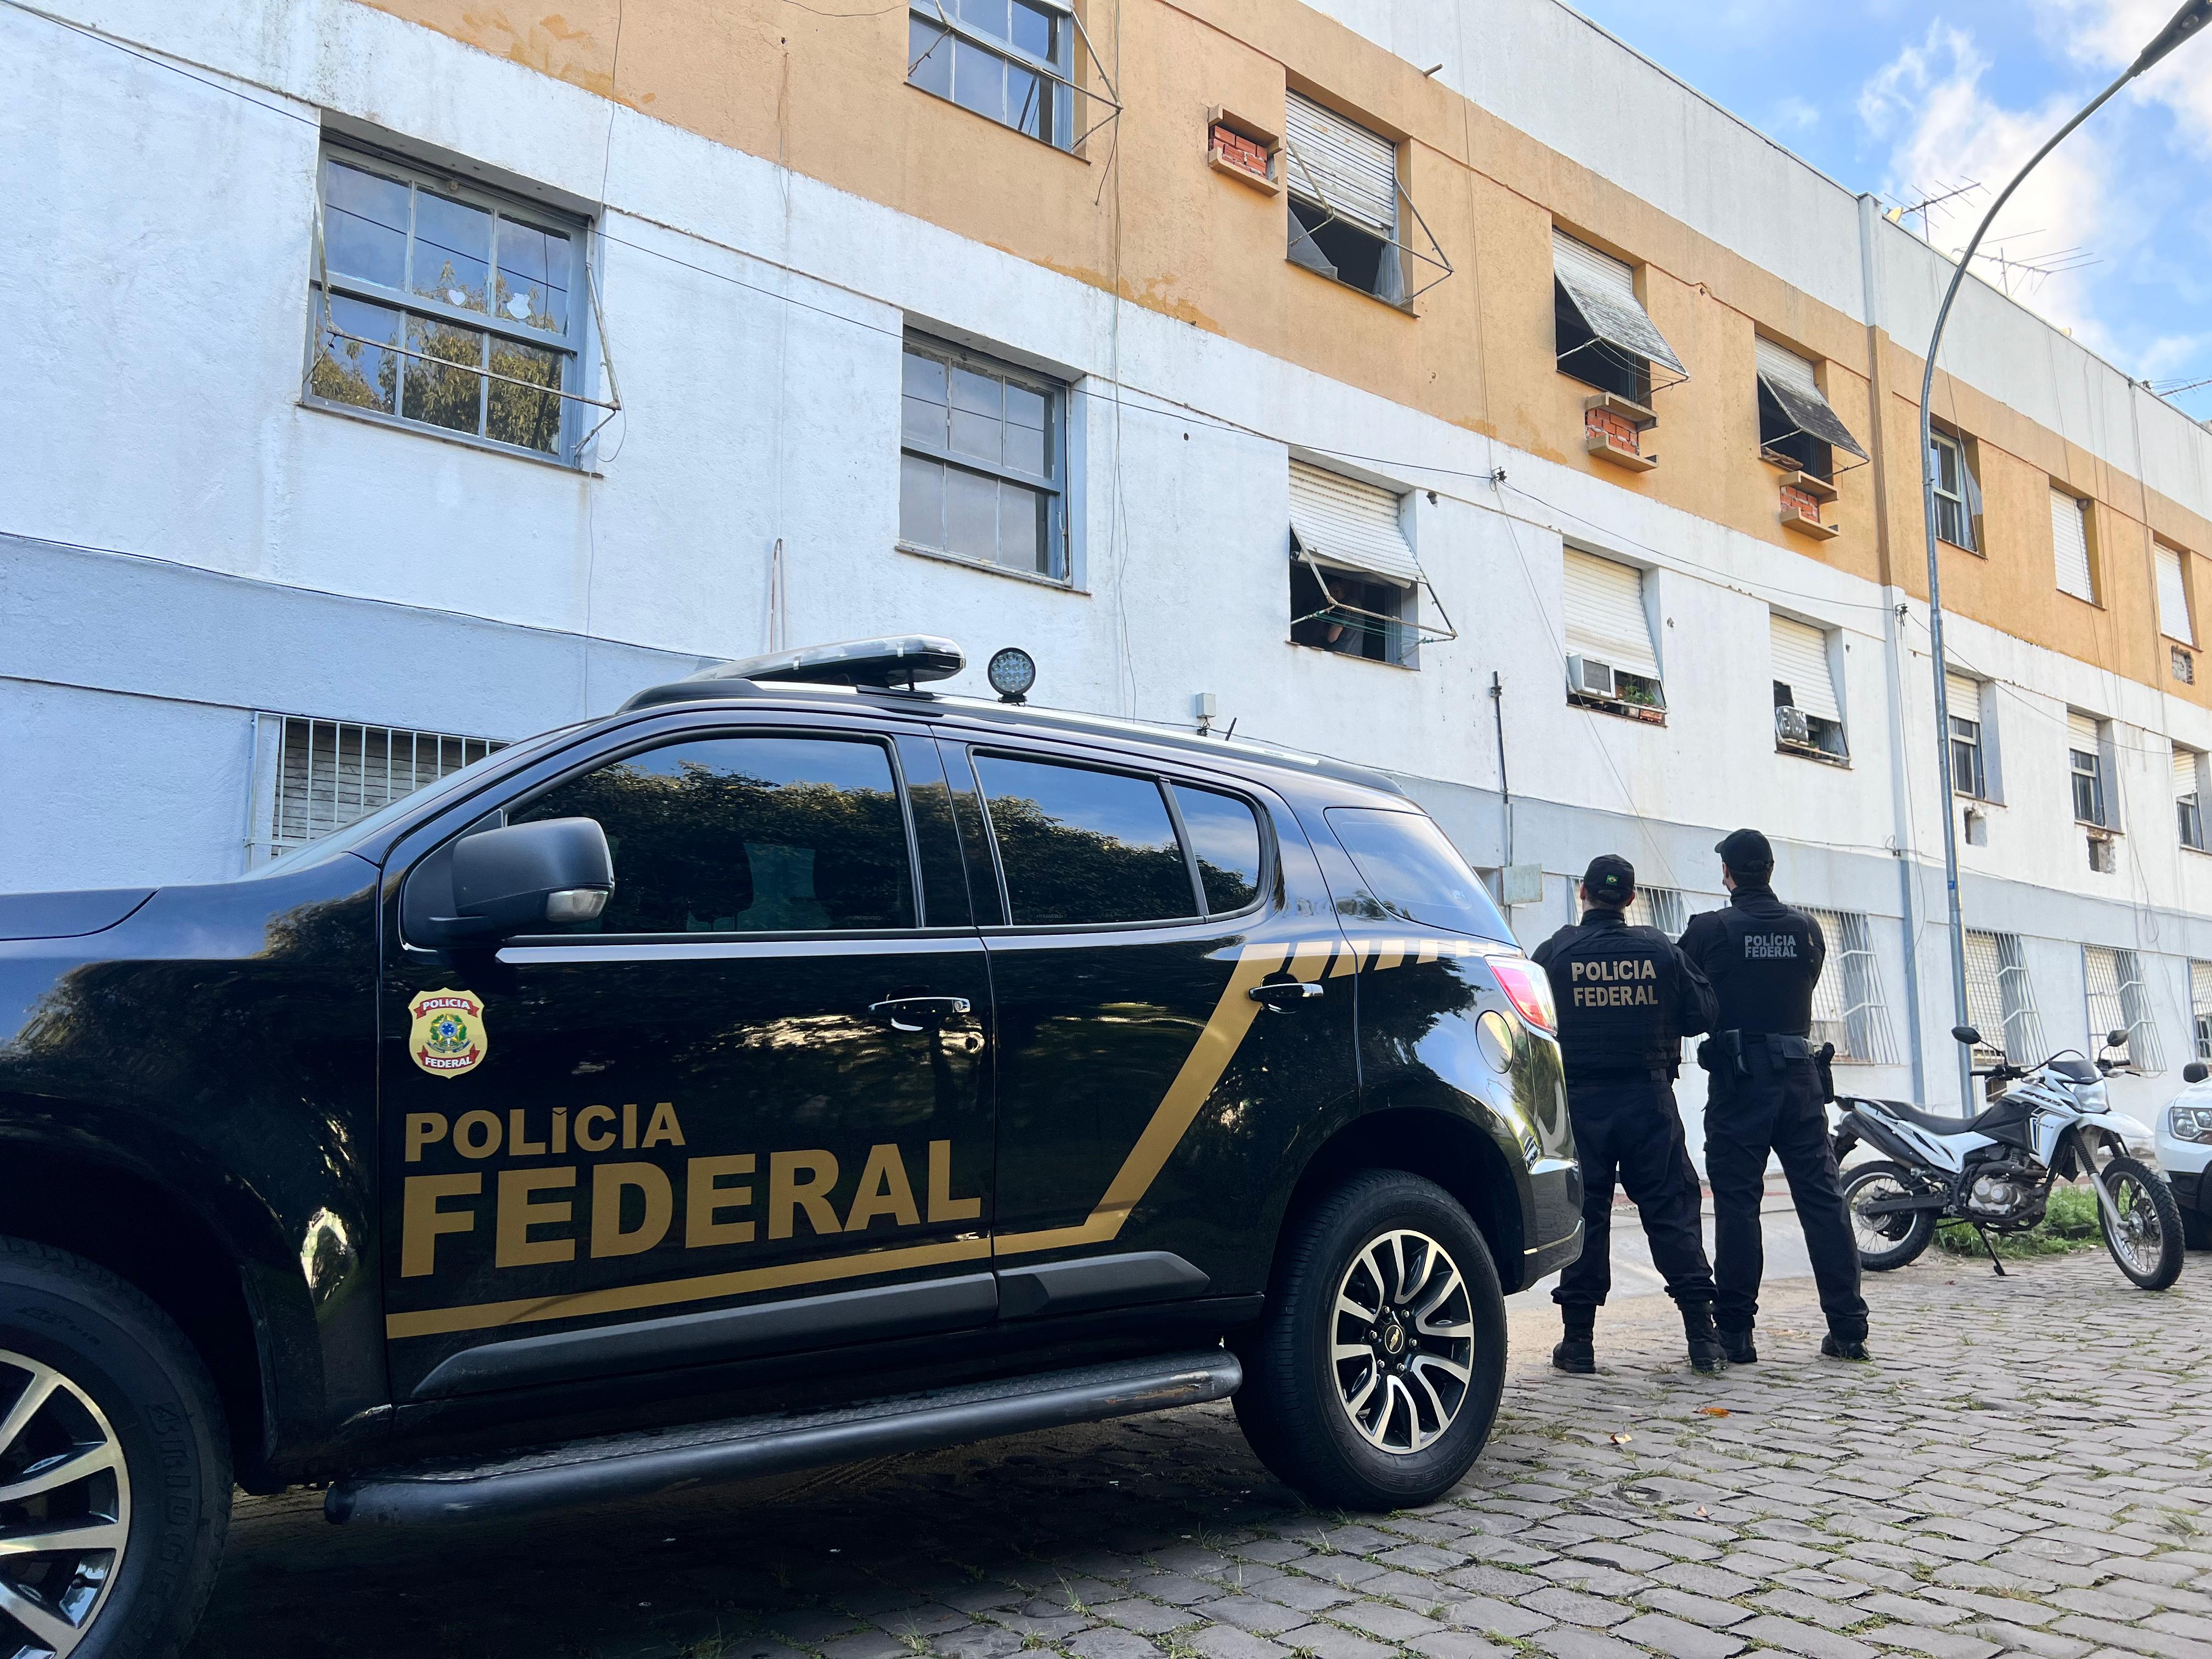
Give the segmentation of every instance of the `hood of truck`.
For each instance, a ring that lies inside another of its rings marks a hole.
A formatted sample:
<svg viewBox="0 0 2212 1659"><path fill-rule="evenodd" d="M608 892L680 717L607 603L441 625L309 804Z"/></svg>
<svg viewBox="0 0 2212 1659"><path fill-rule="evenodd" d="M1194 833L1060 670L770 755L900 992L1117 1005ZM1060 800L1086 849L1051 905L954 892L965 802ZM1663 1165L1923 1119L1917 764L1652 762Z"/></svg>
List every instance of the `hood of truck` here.
<svg viewBox="0 0 2212 1659"><path fill-rule="evenodd" d="M100 933L122 922L145 904L156 890L150 887L38 893L0 894L0 941L76 938Z"/></svg>

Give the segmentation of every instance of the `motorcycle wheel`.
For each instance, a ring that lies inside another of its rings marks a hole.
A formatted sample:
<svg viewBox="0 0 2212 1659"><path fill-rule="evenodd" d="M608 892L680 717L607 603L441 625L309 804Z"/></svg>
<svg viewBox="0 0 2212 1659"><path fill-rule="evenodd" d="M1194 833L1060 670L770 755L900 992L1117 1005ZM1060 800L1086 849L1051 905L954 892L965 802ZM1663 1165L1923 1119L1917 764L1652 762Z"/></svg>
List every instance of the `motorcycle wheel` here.
<svg viewBox="0 0 2212 1659"><path fill-rule="evenodd" d="M1937 1216L1934 1211L1919 1211L1869 1218L1860 1213L1860 1205L1873 1200L1908 1195L1916 1189L1909 1183L1907 1170L1895 1162L1881 1161L1862 1164L1848 1171L1842 1189L1862 1268L1881 1273L1902 1268L1921 1256L1935 1237Z"/></svg>
<svg viewBox="0 0 2212 1659"><path fill-rule="evenodd" d="M2104 1182L2121 1217L2117 1231L2112 1217L2100 1206L2100 1229L2116 1265L2134 1285L2147 1290L2165 1290L2176 1283L2184 1265L2184 1233L2179 1206L2166 1182L2139 1160L2118 1157L2102 1168Z"/></svg>

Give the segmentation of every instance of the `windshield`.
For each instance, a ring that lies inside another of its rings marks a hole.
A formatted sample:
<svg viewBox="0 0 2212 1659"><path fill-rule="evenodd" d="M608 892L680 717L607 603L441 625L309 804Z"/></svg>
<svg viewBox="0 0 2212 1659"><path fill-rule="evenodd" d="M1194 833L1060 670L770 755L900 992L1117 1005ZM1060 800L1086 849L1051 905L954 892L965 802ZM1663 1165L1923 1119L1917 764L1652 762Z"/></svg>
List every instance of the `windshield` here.
<svg viewBox="0 0 2212 1659"><path fill-rule="evenodd" d="M440 802L474 787L495 766L532 757L585 722L572 722L502 748L392 801L377 811L320 838L297 848L247 872L247 878L258 878L301 869L354 849L373 839L404 817L435 807Z"/></svg>
<svg viewBox="0 0 2212 1659"><path fill-rule="evenodd" d="M1513 937L1481 882L1432 820L1421 812L1363 808L1330 808L1326 814L1331 828L1352 859L1371 896L1394 915L1460 932L1510 942Z"/></svg>

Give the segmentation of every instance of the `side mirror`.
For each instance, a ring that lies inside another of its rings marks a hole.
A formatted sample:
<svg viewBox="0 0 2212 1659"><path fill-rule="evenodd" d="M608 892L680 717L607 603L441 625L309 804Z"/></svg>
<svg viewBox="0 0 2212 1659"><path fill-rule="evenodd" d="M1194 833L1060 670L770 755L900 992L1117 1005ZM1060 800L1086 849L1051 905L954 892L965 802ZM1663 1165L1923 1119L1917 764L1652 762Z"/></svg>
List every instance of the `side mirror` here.
<svg viewBox="0 0 2212 1659"><path fill-rule="evenodd" d="M2109 1048L2124 1048L2129 1042L2130 1034L2128 1030L2124 1029L2116 1029L2107 1032L2106 1038L2106 1047Z"/></svg>
<svg viewBox="0 0 2212 1659"><path fill-rule="evenodd" d="M465 836L450 847L453 915L428 918L429 942L491 944L522 933L592 920L602 913L613 886L611 857L604 830L593 818L571 817L510 825Z"/></svg>
<svg viewBox="0 0 2212 1659"><path fill-rule="evenodd" d="M2212 1076L2212 1069L2203 1061L2193 1060L2185 1065L2182 1074L2185 1083L2194 1084L2204 1081L2208 1076Z"/></svg>
<svg viewBox="0 0 2212 1659"><path fill-rule="evenodd" d="M1953 1026L1951 1032L1955 1040L1963 1044L1978 1045L1982 1042L1981 1036L1977 1028L1969 1024L1960 1024Z"/></svg>

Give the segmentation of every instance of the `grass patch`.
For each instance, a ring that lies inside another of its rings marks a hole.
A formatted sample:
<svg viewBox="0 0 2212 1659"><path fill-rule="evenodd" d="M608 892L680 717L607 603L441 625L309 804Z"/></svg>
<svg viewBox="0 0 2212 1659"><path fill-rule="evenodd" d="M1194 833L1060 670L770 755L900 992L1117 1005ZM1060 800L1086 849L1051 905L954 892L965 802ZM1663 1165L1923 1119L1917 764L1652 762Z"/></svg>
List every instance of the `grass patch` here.
<svg viewBox="0 0 2212 1659"><path fill-rule="evenodd" d="M2087 1186L2063 1186L2053 1190L2043 1221L2025 1232L1990 1236L2000 1259L2017 1259L2060 1255L2100 1244L2098 1197ZM1936 1246L1952 1255L1987 1259L1981 1241L1971 1225L1960 1220L1939 1224Z"/></svg>

